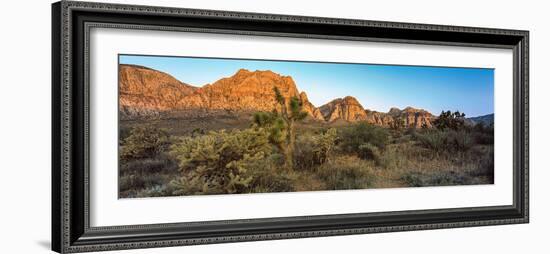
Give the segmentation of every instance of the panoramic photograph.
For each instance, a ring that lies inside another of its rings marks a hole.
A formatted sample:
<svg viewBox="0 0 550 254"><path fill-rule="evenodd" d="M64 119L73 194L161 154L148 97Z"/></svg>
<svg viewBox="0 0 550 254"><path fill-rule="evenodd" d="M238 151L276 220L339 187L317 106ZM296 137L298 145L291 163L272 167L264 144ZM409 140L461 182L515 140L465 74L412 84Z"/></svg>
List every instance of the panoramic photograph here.
<svg viewBox="0 0 550 254"><path fill-rule="evenodd" d="M200 195L291 192L474 185L494 184L494 69L472 68L291 61L135 55L119 55L118 75L119 107L118 198L137 198Z"/></svg>

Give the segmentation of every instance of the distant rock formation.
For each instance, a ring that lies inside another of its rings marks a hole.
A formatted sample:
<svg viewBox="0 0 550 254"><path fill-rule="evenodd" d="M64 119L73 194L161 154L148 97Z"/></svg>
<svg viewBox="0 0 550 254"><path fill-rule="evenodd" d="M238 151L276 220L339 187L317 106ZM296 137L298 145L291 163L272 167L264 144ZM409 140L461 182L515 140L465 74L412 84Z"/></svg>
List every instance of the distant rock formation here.
<svg viewBox="0 0 550 254"><path fill-rule="evenodd" d="M394 119L389 113L386 113L368 110L365 110L367 116L366 119L367 122L376 125L388 127L393 123Z"/></svg>
<svg viewBox="0 0 550 254"><path fill-rule="evenodd" d="M357 99L351 96L347 96L345 97L336 99L320 107L319 108L323 116L326 121L331 122L340 119L351 122L359 121L363 121L367 119L367 115L364 108L362 106L357 100Z"/></svg>
<svg viewBox="0 0 550 254"><path fill-rule="evenodd" d="M284 98L296 97L301 101L303 108L308 114L309 118L316 121L333 122L339 120L350 122L364 121L381 126L390 126L397 120L402 121L405 127L432 127L432 122L437 118L427 111L410 107L404 109L392 108L386 113L364 109L357 99L351 96L335 99L324 105L316 107L310 102L305 91L299 92L293 79L289 76L283 76L268 70L264 71L251 71L244 69L240 69L232 76L220 79L212 84L196 87L186 84L165 73L145 67L121 64L119 74L120 110L124 115L135 116L159 114L159 112L176 110L190 112L194 111L199 112L217 111L228 112L247 112L280 110L279 106L275 99L273 87L277 87Z"/></svg>
<svg viewBox="0 0 550 254"><path fill-rule="evenodd" d="M431 113L422 109L418 109L410 107L407 107L401 111L400 116L404 119L406 128L407 127L411 127L420 128L425 125L428 129L432 127L432 123L435 118Z"/></svg>
<svg viewBox="0 0 550 254"><path fill-rule="evenodd" d="M368 117L367 121L374 124L384 126L390 126L396 122L394 121L401 121L403 126L409 128L423 128L421 127L431 128L433 120L435 120L436 117L429 112L422 109L418 109L411 107L407 107L402 110L394 107L389 110L388 113L384 113L373 111L367 112Z"/></svg>

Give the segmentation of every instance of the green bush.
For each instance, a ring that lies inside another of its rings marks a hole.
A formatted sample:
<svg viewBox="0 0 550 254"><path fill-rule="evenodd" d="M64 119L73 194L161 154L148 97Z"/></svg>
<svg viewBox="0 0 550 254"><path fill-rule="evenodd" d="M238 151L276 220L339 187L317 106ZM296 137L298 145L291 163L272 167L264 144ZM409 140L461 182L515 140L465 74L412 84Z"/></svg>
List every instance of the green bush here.
<svg viewBox="0 0 550 254"><path fill-rule="evenodd" d="M294 153L294 165L295 169L311 169L328 161L335 147L337 138L337 133L336 129L332 128L325 132L317 135L308 134L304 134L298 137Z"/></svg>
<svg viewBox="0 0 550 254"><path fill-rule="evenodd" d="M474 143L474 139L472 137L471 133L464 130L459 130L461 131L450 131L448 132L447 143L450 148L450 149L454 149L456 151L466 151L473 147Z"/></svg>
<svg viewBox="0 0 550 254"><path fill-rule="evenodd" d="M118 136L119 140L119 144L121 147L124 143L124 141L129 135L130 137L130 133L132 129L133 128L122 126L120 126L119 129Z"/></svg>
<svg viewBox="0 0 550 254"><path fill-rule="evenodd" d="M363 161L355 157L339 157L338 160L330 161L320 166L316 172L317 176L325 183L326 189L331 190L356 189L360 189L369 187L374 179L374 175L370 167Z"/></svg>
<svg viewBox="0 0 550 254"><path fill-rule="evenodd" d="M258 189L274 191L286 191L290 190L287 178L275 178L277 171L277 162L283 160L277 155L267 156L273 153L273 148L269 142L269 132L262 128L251 128L240 130L211 132L203 136L182 138L180 142L172 146L171 154L179 160L179 165L182 176L171 182L175 195L210 194L248 193ZM273 182L268 181L272 177Z"/></svg>
<svg viewBox="0 0 550 254"><path fill-rule="evenodd" d="M340 146L342 150L348 153L358 153L360 146L368 143L380 149L383 149L388 141L389 134L387 130L381 127L376 126L363 122L362 122L349 127L343 128L339 134Z"/></svg>
<svg viewBox="0 0 550 254"><path fill-rule="evenodd" d="M408 156L402 153L401 151L393 149L386 149L384 153L380 155L379 159L376 162L377 165L381 166L386 169L390 169L401 168L409 160Z"/></svg>
<svg viewBox="0 0 550 254"><path fill-rule="evenodd" d="M461 130L457 131L453 130L432 130L422 133L424 134L416 134L415 137L423 147L436 151L441 152L448 151L446 152L466 151L473 147L475 144L473 136L472 138L472 133L465 130Z"/></svg>
<svg viewBox="0 0 550 254"><path fill-rule="evenodd" d="M136 174L134 173L143 174L149 174L163 172L172 173L176 173L178 166L176 161L169 157L164 155L160 155L155 158L134 159L121 162L119 170L120 174Z"/></svg>
<svg viewBox="0 0 550 254"><path fill-rule="evenodd" d="M151 174L131 174L121 175L119 178L119 192L122 197L133 197L138 195L136 194L145 189L151 188L155 186L164 186L168 181L169 176L162 174L156 173Z"/></svg>
<svg viewBox="0 0 550 254"><path fill-rule="evenodd" d="M428 174L413 172L405 174L402 178L408 185L413 187L434 186L443 186L460 185L471 184L473 179L467 175L458 173L453 171L446 171L432 174Z"/></svg>
<svg viewBox="0 0 550 254"><path fill-rule="evenodd" d="M169 139L166 131L150 125L146 125L132 128L127 137L123 140L120 153L121 159L126 160L134 159L153 158L166 149L169 144Z"/></svg>
<svg viewBox="0 0 550 254"><path fill-rule="evenodd" d="M481 133L478 132L474 134L474 137L475 143L483 145L493 145L494 143L494 136L493 134Z"/></svg>
<svg viewBox="0 0 550 254"><path fill-rule="evenodd" d="M429 131L422 134L416 134L415 137L420 143L423 147L438 151L439 150L443 150L447 149L447 144L446 142L447 136L445 132L439 131L433 130L435 131Z"/></svg>
<svg viewBox="0 0 550 254"><path fill-rule="evenodd" d="M277 114L276 114L272 112L257 112L253 114L253 118L252 120L253 124L255 124L260 127L264 127L269 125L273 123L277 117Z"/></svg>
<svg viewBox="0 0 550 254"><path fill-rule="evenodd" d="M478 149L471 151L477 153L478 160L476 164L477 164L472 173L473 176L478 176L487 177L491 183L494 181L494 147L478 147Z"/></svg>
<svg viewBox="0 0 550 254"><path fill-rule="evenodd" d="M155 185L141 190L136 193L136 197L140 198L141 197L158 197L171 196L171 192L170 191L166 185Z"/></svg>
<svg viewBox="0 0 550 254"><path fill-rule="evenodd" d="M249 160L243 163L246 168L250 169L249 174L252 180L250 181L248 192L255 193L278 192L285 192L294 191L293 182L295 178L286 171L282 171L278 165L282 165L284 162L284 157L277 153L267 157L263 160Z"/></svg>
<svg viewBox="0 0 550 254"><path fill-rule="evenodd" d="M475 141L477 144L488 145L493 145L494 143L494 130L493 126L488 126L483 123L480 122L475 125L472 129L474 133L474 137Z"/></svg>
<svg viewBox="0 0 550 254"><path fill-rule="evenodd" d="M450 111L442 111L438 118L433 121L433 125L438 129L443 130L451 129L452 130L459 130L464 128L465 126L465 114L458 111L456 111L453 113Z"/></svg>
<svg viewBox="0 0 550 254"><path fill-rule="evenodd" d="M369 143L363 143L365 144L361 144L358 148L358 154L361 158L366 159L374 160L375 161L378 163L380 160L380 152L379 148Z"/></svg>

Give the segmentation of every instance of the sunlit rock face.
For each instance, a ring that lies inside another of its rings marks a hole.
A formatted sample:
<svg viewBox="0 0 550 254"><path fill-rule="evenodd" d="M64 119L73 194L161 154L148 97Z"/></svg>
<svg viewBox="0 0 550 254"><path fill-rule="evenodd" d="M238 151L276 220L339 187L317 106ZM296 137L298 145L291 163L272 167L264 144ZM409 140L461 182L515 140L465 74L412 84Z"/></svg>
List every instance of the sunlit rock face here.
<svg viewBox="0 0 550 254"><path fill-rule="evenodd" d="M350 122L365 121L369 123L381 126L390 126L396 120L402 121L406 127L432 127L432 123L435 118L432 114L422 109L417 109L410 107L404 109L392 108L386 113L365 109L356 98L349 96L335 99L321 106L317 107L310 102L305 91L299 91L292 77L278 74L268 70L262 71L252 71L241 69L231 76L222 78L211 84L207 84L201 87L196 87L182 82L163 72L140 66L121 64L119 70L119 108L122 114L130 116L154 115L164 111L183 110L191 111L201 109L192 114L203 114L199 112L217 111L246 112L282 110L275 99L274 86L278 89L287 102L293 96L300 100L303 110L308 113L308 118L316 121L333 122L339 120Z"/></svg>

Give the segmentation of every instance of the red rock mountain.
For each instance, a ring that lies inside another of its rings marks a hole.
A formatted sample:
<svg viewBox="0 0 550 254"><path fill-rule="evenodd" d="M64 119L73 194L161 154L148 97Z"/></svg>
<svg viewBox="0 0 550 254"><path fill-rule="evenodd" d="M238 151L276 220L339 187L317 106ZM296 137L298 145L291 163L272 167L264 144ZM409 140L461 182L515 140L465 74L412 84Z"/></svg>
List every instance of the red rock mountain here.
<svg viewBox="0 0 550 254"><path fill-rule="evenodd" d="M184 108L196 108L219 109L242 111L271 111L276 107L276 103L274 94L273 87L277 87L285 98L294 97L298 97L299 93L292 78L288 76L282 76L271 71L256 71L252 72L241 68L237 73L230 77L220 79L212 84L208 84L198 89L190 95L185 97L180 103L180 106Z"/></svg>
<svg viewBox="0 0 550 254"><path fill-rule="evenodd" d="M402 110L393 107L388 113L376 112L378 111L365 110L355 97L347 96L345 97L336 99L320 107L319 108L325 120L331 122L341 119L349 122L364 121L377 125L389 127L396 121L403 121L404 126L420 128L425 125L427 127L432 127L432 122L435 118L432 114L424 110L408 107Z"/></svg>
<svg viewBox="0 0 550 254"><path fill-rule="evenodd" d="M432 124L436 117L429 112L422 109L417 109L410 107L406 107L405 109L401 110L397 108L391 108L389 112L387 113L366 110L367 114L367 122L383 126L390 126L396 121L401 121L405 127L411 127L420 128L424 126L431 128Z"/></svg>
<svg viewBox="0 0 550 254"><path fill-rule="evenodd" d="M405 123L406 127L414 127L419 128L425 125L425 126L430 128L432 127L432 123L435 118L431 113L427 111L422 109L418 109L410 107L406 107L406 108L400 111L398 115Z"/></svg>
<svg viewBox="0 0 550 254"><path fill-rule="evenodd" d="M271 71L250 71L242 69L230 77L220 79L212 84L208 84L198 88L182 83L167 74L144 67L127 65L121 65L120 72L120 109L127 114L135 113L139 115L149 113L154 110L160 111L190 109L222 110L239 111L271 111L277 108L273 87L277 87L285 98L298 97L304 106L304 110L308 112L311 118L321 120L323 119L318 109L309 102L305 92L299 93L295 83L291 77L277 74Z"/></svg>
<svg viewBox="0 0 550 254"><path fill-rule="evenodd" d="M176 79L169 74L141 66L120 64L119 69L119 108L121 112L128 114L146 114L158 111L169 110L178 107L181 101L184 97L193 93L197 88L181 82Z"/></svg>
<svg viewBox="0 0 550 254"><path fill-rule="evenodd" d="M358 121L362 121L366 120L366 114L365 110L359 102L354 97L350 96L345 97L336 99L324 105L319 108L323 116L327 121L331 122L336 120L341 119L352 122Z"/></svg>
<svg viewBox="0 0 550 254"><path fill-rule="evenodd" d="M413 127L431 126L434 116L425 110L408 107L402 110L393 107L388 113L365 110L355 97L349 96L339 98L319 107L315 107L309 100L305 92L299 92L293 79L289 76L283 76L271 71L250 71L243 69L236 72L233 76L220 79L212 84L208 84L201 87L194 87L179 81L168 74L145 67L132 65L120 65L119 75L120 111L127 115L149 115L164 111L193 109L241 111L247 112L279 110L275 99L273 87L277 87L285 98L295 97L299 98L310 119L328 122L342 120L350 122L363 121L382 126L389 126L396 120L403 121L406 126Z"/></svg>

